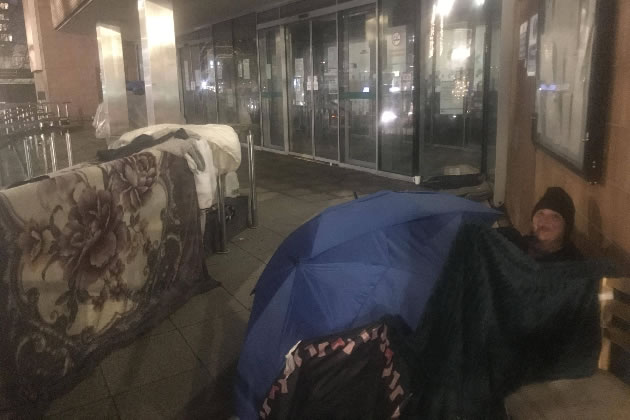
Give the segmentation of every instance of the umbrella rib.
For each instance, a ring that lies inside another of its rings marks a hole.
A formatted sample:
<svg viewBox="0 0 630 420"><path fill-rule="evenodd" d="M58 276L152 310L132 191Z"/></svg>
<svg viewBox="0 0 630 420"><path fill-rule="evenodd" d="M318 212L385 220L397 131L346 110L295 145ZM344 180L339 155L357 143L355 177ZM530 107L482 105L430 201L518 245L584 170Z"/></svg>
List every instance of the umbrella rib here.
<svg viewBox="0 0 630 420"><path fill-rule="evenodd" d="M388 260L390 263L383 272L380 277L375 283L371 289L370 292L374 292L373 291L383 280L386 273L392 268L391 265L391 248L388 241L386 244L387 248L387 252ZM352 322L352 326L353 325L365 306L368 299L372 294L370 293L366 298L360 307L359 310L356 315Z"/></svg>
<svg viewBox="0 0 630 420"><path fill-rule="evenodd" d="M362 311L366 304L373 291L383 280L385 275L391 268L391 266L385 266L387 267L383 272L379 278L370 289L370 293L366 295L366 297L364 301L361 305L350 325L354 325L359 315Z"/></svg>

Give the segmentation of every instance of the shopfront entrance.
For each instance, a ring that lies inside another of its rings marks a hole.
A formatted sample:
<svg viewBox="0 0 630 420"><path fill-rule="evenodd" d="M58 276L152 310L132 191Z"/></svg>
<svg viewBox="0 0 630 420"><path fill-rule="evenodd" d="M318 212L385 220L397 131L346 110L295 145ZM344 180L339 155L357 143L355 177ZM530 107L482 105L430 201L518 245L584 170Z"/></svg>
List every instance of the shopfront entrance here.
<svg viewBox="0 0 630 420"><path fill-rule="evenodd" d="M208 45L189 44L181 49L185 115L192 121L256 125L257 143L261 148L416 181L442 175L486 174L491 177L493 171L496 118L496 89L499 71L495 46L500 28L500 3L496 0L363 0L301 0L272 9L259 11L251 17L214 25L210 31L213 41ZM247 22L256 22L254 35L243 32Z"/></svg>
<svg viewBox="0 0 630 420"><path fill-rule="evenodd" d="M376 42L377 38L376 5L369 5L337 13L328 14L259 31L259 54L261 74L261 90L262 144L266 147L285 151L289 153L337 163L341 162L376 169L377 105ZM286 142L283 126L286 114ZM287 89L286 94L282 91L286 83Z"/></svg>

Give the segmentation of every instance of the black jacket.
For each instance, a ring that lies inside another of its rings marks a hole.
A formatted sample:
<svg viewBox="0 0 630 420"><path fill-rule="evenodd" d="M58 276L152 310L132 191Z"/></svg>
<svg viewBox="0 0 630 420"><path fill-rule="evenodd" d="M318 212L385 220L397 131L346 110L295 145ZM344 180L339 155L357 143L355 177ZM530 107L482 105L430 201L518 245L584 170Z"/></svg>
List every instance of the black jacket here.
<svg viewBox="0 0 630 420"><path fill-rule="evenodd" d="M572 242L566 243L564 247L558 251L551 253L543 254L536 250L535 247L536 238L532 235L522 236L519 231L512 227L503 227L496 230L517 246L524 252L531 256L538 262L551 262L574 261L581 261L585 259L582 254Z"/></svg>

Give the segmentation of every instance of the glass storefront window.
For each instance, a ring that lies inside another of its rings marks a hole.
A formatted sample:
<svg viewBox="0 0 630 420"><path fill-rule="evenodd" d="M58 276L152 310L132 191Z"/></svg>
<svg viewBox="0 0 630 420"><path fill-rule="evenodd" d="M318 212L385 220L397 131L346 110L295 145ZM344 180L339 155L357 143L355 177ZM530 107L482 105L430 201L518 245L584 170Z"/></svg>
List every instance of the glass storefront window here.
<svg viewBox="0 0 630 420"><path fill-rule="evenodd" d="M217 95L216 73L215 72L216 66L213 42L208 41L200 44L201 81L199 87L201 99L204 107L205 123L218 123Z"/></svg>
<svg viewBox="0 0 630 420"><path fill-rule="evenodd" d="M340 64L339 83L339 112L341 160L346 163L376 169L377 114L376 104L377 54L377 22L375 6L367 6L362 8L345 11L340 14L339 23L340 50L339 55Z"/></svg>
<svg viewBox="0 0 630 420"><path fill-rule="evenodd" d="M181 79L183 97L184 113L187 123L192 124L205 124L217 122L217 110L216 85L214 69L214 62L213 43L209 41L200 41L179 47L178 52L181 69Z"/></svg>
<svg viewBox="0 0 630 420"><path fill-rule="evenodd" d="M284 124L285 118L283 91L284 80L283 75L284 45L284 32L281 26L260 31L258 37L260 72L260 79L263 146L283 150L285 145Z"/></svg>
<svg viewBox="0 0 630 420"><path fill-rule="evenodd" d="M214 25L205 32L204 39L185 36L186 45L179 50L186 119L191 123L248 124L261 133L260 144L268 148L409 176L459 175L484 172L492 179L495 158L498 67L499 58L500 0L383 0L367 5L344 10L340 0L303 0L258 14L250 14ZM339 5L338 12L310 17L294 15L297 10L310 11ZM291 22L273 26L273 19L292 18Z"/></svg>
<svg viewBox="0 0 630 420"><path fill-rule="evenodd" d="M383 0L381 4L380 23L379 27L380 37L380 47L379 54L381 74L380 79L380 108L379 113L380 141L380 169L384 171L407 175L412 175L414 159L414 134L415 130L414 107L414 89L415 71L414 64L415 60L416 8L417 0Z"/></svg>
<svg viewBox="0 0 630 420"><path fill-rule="evenodd" d="M178 58L180 66L180 75L181 91L184 110L183 111L186 122L190 120L189 115L193 112L194 106L192 95L190 93L190 75L191 71L190 54L190 46L183 46L178 48Z"/></svg>
<svg viewBox="0 0 630 420"><path fill-rule="evenodd" d="M316 18L312 20L313 91L314 105L314 153L316 157L337 161L339 159L338 152L338 79L338 64L337 21L335 14Z"/></svg>
<svg viewBox="0 0 630 420"><path fill-rule="evenodd" d="M437 0L424 3L422 26L429 31L425 32L422 62L426 96L424 119L424 141L421 153L422 159L421 170L423 176L476 174L483 171L484 150L489 144L496 125L496 115L484 140L483 124L484 102L484 72L486 67L484 52L488 19L486 4L495 0L478 1L458 0ZM486 108L492 107L492 98L496 101L496 94L490 94Z"/></svg>
<svg viewBox="0 0 630 420"><path fill-rule="evenodd" d="M234 55L236 63L236 100L238 112L238 123L260 125L259 110L258 66L256 39L256 14L252 13L234 20L233 29Z"/></svg>
<svg viewBox="0 0 630 420"><path fill-rule="evenodd" d="M300 22L287 25L286 34L287 61L289 104L289 151L300 154L313 155L312 132L312 93L313 85L311 55L311 31L309 22Z"/></svg>

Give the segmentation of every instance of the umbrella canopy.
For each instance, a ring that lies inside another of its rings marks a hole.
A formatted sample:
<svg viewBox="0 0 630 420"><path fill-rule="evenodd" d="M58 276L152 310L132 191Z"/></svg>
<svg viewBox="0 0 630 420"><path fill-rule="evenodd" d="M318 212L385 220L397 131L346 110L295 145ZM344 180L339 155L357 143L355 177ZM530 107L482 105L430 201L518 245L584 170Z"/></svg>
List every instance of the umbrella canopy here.
<svg viewBox="0 0 630 420"><path fill-rule="evenodd" d="M433 287L439 276L459 227L463 223L493 223L500 214L480 204L450 195L424 192L398 193L386 191L328 209L293 232L278 249L258 281L247 335L238 365L236 388L237 413L242 420L256 418L260 404L284 364L284 357L298 341L327 335L373 322L385 315L400 315L410 327L416 328Z"/></svg>

